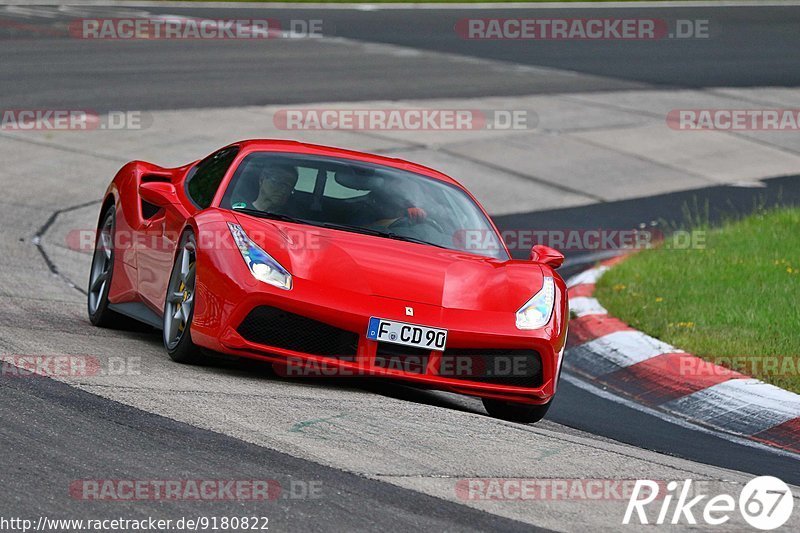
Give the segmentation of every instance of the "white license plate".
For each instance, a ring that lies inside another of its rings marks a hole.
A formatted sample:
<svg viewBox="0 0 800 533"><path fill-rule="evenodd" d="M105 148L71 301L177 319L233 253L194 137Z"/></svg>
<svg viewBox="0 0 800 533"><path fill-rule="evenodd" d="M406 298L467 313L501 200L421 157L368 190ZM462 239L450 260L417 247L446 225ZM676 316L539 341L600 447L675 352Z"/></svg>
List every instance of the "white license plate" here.
<svg viewBox="0 0 800 533"><path fill-rule="evenodd" d="M447 330L423 326L390 320L371 317L369 323L367 334L368 339L402 345L427 349L441 351L445 349L447 334Z"/></svg>

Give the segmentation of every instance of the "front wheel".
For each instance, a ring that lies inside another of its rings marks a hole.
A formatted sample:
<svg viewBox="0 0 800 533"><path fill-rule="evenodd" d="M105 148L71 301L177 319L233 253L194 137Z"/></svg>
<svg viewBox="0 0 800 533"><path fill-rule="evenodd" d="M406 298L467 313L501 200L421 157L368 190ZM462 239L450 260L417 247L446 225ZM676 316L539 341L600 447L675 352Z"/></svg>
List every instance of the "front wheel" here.
<svg viewBox="0 0 800 533"><path fill-rule="evenodd" d="M163 318L163 339L165 347L171 359L179 363L194 364L200 364L204 362L204 358L199 349L192 341L190 332L194 311L194 303L196 283L197 249L194 234L190 231L184 234L180 242L175 262L170 277L167 289Z"/></svg>
<svg viewBox="0 0 800 533"><path fill-rule="evenodd" d="M486 398L482 398L482 402L488 414L496 418L522 423L534 423L540 421L546 414L552 402L552 400L542 405L533 405L516 403Z"/></svg>

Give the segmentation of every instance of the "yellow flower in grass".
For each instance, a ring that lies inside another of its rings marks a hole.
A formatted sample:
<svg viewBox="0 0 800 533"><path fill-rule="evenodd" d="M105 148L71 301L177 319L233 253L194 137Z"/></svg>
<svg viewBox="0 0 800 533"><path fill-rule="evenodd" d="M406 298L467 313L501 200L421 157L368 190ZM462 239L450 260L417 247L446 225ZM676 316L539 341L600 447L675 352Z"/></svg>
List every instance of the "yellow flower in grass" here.
<svg viewBox="0 0 800 533"><path fill-rule="evenodd" d="M658 303L662 302L665 299L662 297L657 297L656 296L655 301Z"/></svg>

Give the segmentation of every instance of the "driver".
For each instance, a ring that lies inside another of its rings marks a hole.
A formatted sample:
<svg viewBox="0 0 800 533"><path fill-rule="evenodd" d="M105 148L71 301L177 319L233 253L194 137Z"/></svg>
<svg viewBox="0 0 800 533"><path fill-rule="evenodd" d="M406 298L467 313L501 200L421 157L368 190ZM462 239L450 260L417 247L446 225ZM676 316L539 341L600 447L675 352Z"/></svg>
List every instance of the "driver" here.
<svg viewBox="0 0 800 533"><path fill-rule="evenodd" d="M271 212L286 207L291 194L297 183L298 179L298 173L296 168L290 165L279 165L275 164L266 166L261 172L259 178L259 188L258 197L252 203L253 207L262 211Z"/></svg>

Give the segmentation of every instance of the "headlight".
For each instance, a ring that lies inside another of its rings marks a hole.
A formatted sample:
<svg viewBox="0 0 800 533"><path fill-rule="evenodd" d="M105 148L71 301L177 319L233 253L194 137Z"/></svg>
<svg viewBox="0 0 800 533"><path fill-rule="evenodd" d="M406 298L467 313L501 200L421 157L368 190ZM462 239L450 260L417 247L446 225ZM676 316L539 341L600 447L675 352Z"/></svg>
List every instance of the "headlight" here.
<svg viewBox="0 0 800 533"><path fill-rule="evenodd" d="M526 303L516 312L516 325L518 329L526 330L537 329L546 325L550 319L554 305L555 285L552 277L544 277L544 283L542 288Z"/></svg>
<svg viewBox="0 0 800 533"><path fill-rule="evenodd" d="M253 276L257 279L261 281L282 289L289 290L292 288L292 275L266 252L250 239L239 224L228 223L229 228L239 250L245 262Z"/></svg>

